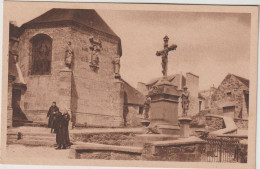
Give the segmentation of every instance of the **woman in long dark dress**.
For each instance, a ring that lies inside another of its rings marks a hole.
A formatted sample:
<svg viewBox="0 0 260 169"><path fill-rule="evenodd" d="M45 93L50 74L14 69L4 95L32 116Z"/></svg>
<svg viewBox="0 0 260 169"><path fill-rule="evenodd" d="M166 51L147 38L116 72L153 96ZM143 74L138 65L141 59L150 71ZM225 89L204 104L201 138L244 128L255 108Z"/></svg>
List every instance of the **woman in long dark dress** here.
<svg viewBox="0 0 260 169"><path fill-rule="evenodd" d="M64 135L65 143L64 143L67 149L68 146L70 146L69 132L68 128L69 126L70 116L67 110L66 110L64 114L63 113L64 125L64 129L65 127L64 131Z"/></svg>
<svg viewBox="0 0 260 169"><path fill-rule="evenodd" d="M69 137L68 126L70 118L70 116L67 111L63 114L60 112L57 113L56 118L56 141L58 146L57 149L62 149L60 148L66 149L68 145L69 147L70 145L70 141Z"/></svg>

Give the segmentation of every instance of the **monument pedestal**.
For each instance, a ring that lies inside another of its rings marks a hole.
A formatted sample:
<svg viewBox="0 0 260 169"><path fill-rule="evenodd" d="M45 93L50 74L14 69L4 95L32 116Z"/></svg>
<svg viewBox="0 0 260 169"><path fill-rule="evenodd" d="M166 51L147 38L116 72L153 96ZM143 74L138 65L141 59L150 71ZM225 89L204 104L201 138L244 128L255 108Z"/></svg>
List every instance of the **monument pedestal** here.
<svg viewBox="0 0 260 169"><path fill-rule="evenodd" d="M178 135L180 129L178 125L178 102L179 96L180 98L179 92L176 87L171 84L167 79L161 79L163 80L159 81L157 85L153 86L153 88L148 94L151 99L150 118L150 122L151 122L149 126L151 128L156 128L157 131L161 134L163 134Z"/></svg>
<svg viewBox="0 0 260 169"><path fill-rule="evenodd" d="M180 137L182 137L186 138L190 136L190 123L192 120L191 118L187 117L181 117L180 119L179 117L180 127Z"/></svg>

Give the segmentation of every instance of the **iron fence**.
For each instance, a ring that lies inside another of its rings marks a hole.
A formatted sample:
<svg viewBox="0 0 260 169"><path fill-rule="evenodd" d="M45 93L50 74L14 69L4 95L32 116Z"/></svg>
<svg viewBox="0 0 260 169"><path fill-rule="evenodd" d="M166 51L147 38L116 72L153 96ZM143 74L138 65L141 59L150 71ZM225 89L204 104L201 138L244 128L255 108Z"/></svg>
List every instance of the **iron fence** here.
<svg viewBox="0 0 260 169"><path fill-rule="evenodd" d="M207 141L206 147L207 159L208 162L229 162L227 163L234 162L238 162L239 160L239 141L238 139L230 138L220 138L212 137L208 137L204 139Z"/></svg>

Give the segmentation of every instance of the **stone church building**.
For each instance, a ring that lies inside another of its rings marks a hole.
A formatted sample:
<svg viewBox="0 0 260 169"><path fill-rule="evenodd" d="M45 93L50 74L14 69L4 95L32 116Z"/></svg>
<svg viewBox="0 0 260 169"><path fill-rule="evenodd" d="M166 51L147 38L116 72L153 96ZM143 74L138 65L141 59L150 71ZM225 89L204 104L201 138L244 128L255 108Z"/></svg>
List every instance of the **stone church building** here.
<svg viewBox="0 0 260 169"><path fill-rule="evenodd" d="M83 9L51 9L40 16L22 25L17 31L16 39L10 37L10 45L17 41L16 61L8 60L13 63L9 67L9 99L10 101L8 115L9 127L15 113L19 119L41 124L47 123L47 112L53 101L57 101L57 106L62 110L67 110L71 112L72 116L72 122L74 126L90 126L115 127L122 126L123 120L123 108L125 100L124 81L122 81L119 74L120 62L120 57L122 56L121 41L118 37L98 14L95 10ZM138 101L135 105L140 105L142 101ZM14 76L10 70L15 69ZM10 58L14 56L9 53ZM17 104L12 107L13 102ZM19 107L17 110L13 107Z"/></svg>

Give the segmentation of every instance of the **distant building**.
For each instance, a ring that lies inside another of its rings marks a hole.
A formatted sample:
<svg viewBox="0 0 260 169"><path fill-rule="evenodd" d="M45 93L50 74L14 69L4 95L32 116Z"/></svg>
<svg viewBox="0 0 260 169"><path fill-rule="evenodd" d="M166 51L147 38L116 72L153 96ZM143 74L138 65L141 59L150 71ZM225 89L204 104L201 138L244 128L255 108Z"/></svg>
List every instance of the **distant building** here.
<svg viewBox="0 0 260 169"><path fill-rule="evenodd" d="M211 88L210 86L210 89L206 90L203 90L199 91L199 108L200 112L202 110L207 110L211 108L212 96L215 93L216 89L214 86L214 84Z"/></svg>
<svg viewBox="0 0 260 169"><path fill-rule="evenodd" d="M143 117L142 115L143 111L143 107L145 100L146 99L144 94L143 94L139 91L133 87L128 83L125 80L121 79L123 81L125 94L127 95L127 99L126 103L128 107L129 112L128 112L126 117L127 125L131 127L140 126L141 124L140 122Z"/></svg>
<svg viewBox="0 0 260 169"><path fill-rule="evenodd" d="M187 86L188 90L190 93L190 103L188 113L190 116L197 114L199 111L199 76L193 74L189 72L190 73L186 73L186 76L183 76L180 72L180 74L169 75L168 78L172 85L176 86L179 91L182 91L184 86ZM137 89L145 95L147 95L148 91L162 79L162 77L158 78L153 79L147 83L143 83L139 82L138 85ZM178 113L179 115L179 117L182 113L181 99L179 99Z"/></svg>
<svg viewBox="0 0 260 169"><path fill-rule="evenodd" d="M218 87L214 93L211 98L211 112L215 114L219 114L237 119L247 120L248 119L249 109L249 80L245 78L232 74L228 74L221 83Z"/></svg>

